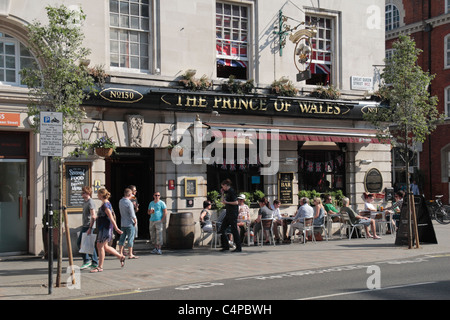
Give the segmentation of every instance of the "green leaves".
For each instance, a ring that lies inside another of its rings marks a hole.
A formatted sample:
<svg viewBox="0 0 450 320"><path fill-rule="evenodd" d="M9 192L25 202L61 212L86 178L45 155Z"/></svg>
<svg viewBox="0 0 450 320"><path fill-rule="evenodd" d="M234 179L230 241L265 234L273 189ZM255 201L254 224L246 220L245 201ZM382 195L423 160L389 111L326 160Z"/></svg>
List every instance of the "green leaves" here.
<svg viewBox="0 0 450 320"><path fill-rule="evenodd" d="M85 114L80 106L93 90L94 82L86 67L80 64L90 54L90 50L83 47L84 35L81 28L86 17L81 9L77 11L71 10L63 5L57 7L47 6L48 25L43 25L37 20L28 26L30 49L43 64L42 68L24 69L20 72L24 83L30 90L29 115L36 115L41 111L63 112L65 134L73 134L79 130L78 125ZM39 123L36 123L36 132L39 128Z"/></svg>
<svg viewBox="0 0 450 320"><path fill-rule="evenodd" d="M436 96L431 97L428 89L434 77L427 72L424 72L417 63L418 58L422 51L415 47L415 43L410 37L404 36L400 36L398 41L393 44L394 52L392 58L386 61L386 66L382 75L384 83L380 90L385 100L389 102L389 107L380 107L376 113L368 114L364 117L369 121L380 131L380 137L390 135L395 139L411 146L413 141L424 142L426 138L436 127L439 122L443 121L444 117L437 109L438 100ZM390 126L390 131L385 130Z"/></svg>

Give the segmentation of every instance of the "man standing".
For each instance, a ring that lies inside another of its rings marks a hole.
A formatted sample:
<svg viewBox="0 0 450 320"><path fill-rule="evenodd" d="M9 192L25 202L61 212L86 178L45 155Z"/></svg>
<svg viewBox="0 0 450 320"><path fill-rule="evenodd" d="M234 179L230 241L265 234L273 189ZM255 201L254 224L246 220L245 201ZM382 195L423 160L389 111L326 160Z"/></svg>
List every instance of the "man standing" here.
<svg viewBox="0 0 450 320"><path fill-rule="evenodd" d="M231 229L236 248L233 252L242 252L240 237L237 227L237 220L239 212L239 207L236 193L231 187L231 180L227 179L221 182L223 198L222 202L226 207L226 214L220 228L222 248L221 252L222 251L229 251L229 243L227 239L226 230L230 225Z"/></svg>
<svg viewBox="0 0 450 320"><path fill-rule="evenodd" d="M137 222L134 206L131 200L132 195L132 190L127 187L124 191L124 196L119 202L119 208L121 216L121 229L123 232L120 237L119 242L119 254L123 255L125 241L128 237L128 242L127 246L129 251L129 259L137 259L138 257L133 254L133 247L135 236L136 229L135 229Z"/></svg>
<svg viewBox="0 0 450 320"><path fill-rule="evenodd" d="M84 199L82 215L82 223L83 223L79 238L78 238L77 242L79 249L81 246L81 239L83 233L91 234L93 225L96 219L95 209L95 205L93 199L91 198L92 194L92 189L88 186L84 186L82 189L82 198ZM89 267L94 268L98 266L98 258L97 253L95 247L92 255L87 254L83 253L82 256L83 260L83 264L80 269L85 269Z"/></svg>
<svg viewBox="0 0 450 320"><path fill-rule="evenodd" d="M152 242L154 246L152 253L161 255L162 253L161 249L163 241L163 220L164 222L166 217L167 211L167 207L165 203L160 199L161 195L160 192L154 192L154 199L149 205L148 209L148 213L150 216L150 234Z"/></svg>

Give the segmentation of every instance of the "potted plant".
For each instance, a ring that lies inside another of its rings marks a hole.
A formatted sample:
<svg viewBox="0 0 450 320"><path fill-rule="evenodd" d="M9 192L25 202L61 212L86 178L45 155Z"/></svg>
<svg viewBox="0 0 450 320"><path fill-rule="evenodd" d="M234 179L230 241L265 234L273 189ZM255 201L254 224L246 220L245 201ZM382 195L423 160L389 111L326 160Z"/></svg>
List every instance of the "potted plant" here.
<svg viewBox="0 0 450 320"><path fill-rule="evenodd" d="M96 154L102 157L108 157L112 155L116 148L115 142L110 138L106 136L96 139L91 145L95 150Z"/></svg>
<svg viewBox="0 0 450 320"><path fill-rule="evenodd" d="M271 91L272 93L280 96L293 97L297 95L298 91L298 90L290 80L284 77L283 76L280 80L276 80L272 82L271 87Z"/></svg>
<svg viewBox="0 0 450 320"><path fill-rule="evenodd" d="M222 84L222 88L225 92L229 92L235 94L251 94L255 87L253 78L244 82L242 81L237 81L233 75L230 75L228 81Z"/></svg>
<svg viewBox="0 0 450 320"><path fill-rule="evenodd" d="M169 155L171 155L174 150L175 150L176 154L181 157L184 153L184 151L182 147L176 143L170 143L167 147Z"/></svg>
<svg viewBox="0 0 450 320"><path fill-rule="evenodd" d="M195 79L196 70L190 69L189 69L182 75L182 79L178 81L181 84L187 89L194 91L206 90L212 86L212 84L210 80L209 81L207 77L208 76L204 75L199 79Z"/></svg>

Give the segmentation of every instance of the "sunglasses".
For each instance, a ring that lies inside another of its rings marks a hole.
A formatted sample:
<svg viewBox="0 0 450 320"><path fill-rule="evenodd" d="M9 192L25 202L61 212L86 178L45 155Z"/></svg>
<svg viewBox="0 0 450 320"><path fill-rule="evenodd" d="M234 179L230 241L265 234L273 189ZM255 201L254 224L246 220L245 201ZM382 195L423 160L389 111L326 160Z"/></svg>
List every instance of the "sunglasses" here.
<svg viewBox="0 0 450 320"><path fill-rule="evenodd" d="M162 196L159 194L157 195L153 195L157 197L158 197Z"/></svg>

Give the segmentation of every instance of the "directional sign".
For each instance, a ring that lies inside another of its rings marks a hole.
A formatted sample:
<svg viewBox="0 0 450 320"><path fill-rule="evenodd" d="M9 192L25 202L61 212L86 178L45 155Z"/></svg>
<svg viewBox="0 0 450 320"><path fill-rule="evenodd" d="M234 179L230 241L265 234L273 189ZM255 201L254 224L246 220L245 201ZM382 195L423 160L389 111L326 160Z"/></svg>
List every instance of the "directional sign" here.
<svg viewBox="0 0 450 320"><path fill-rule="evenodd" d="M63 157L63 118L62 113L58 112L40 112L40 156L50 156Z"/></svg>

